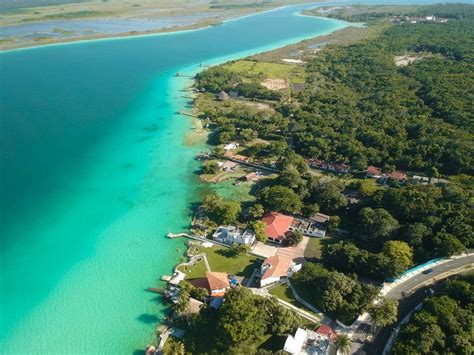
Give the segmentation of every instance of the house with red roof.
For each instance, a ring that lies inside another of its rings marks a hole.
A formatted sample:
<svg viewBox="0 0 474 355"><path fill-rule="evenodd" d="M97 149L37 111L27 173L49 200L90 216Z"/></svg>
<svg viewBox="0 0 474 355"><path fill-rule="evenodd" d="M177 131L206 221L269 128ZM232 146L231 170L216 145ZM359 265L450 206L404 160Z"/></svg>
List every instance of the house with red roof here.
<svg viewBox="0 0 474 355"><path fill-rule="evenodd" d="M288 277L289 272L291 272L293 266L295 266L291 258L276 255L268 258L263 262L261 268L260 273L261 277L260 282L260 286L263 287L269 284L280 281L282 279Z"/></svg>
<svg viewBox="0 0 474 355"><path fill-rule="evenodd" d="M290 230L290 226L293 224L294 218L280 213L274 212L266 213L262 219L262 220L266 225L265 231L269 241L275 242L281 245L285 238L285 234Z"/></svg>
<svg viewBox="0 0 474 355"><path fill-rule="evenodd" d="M367 177L378 178L382 177L382 169L374 166L369 166L366 171L366 173Z"/></svg>
<svg viewBox="0 0 474 355"><path fill-rule="evenodd" d="M331 341L335 341L337 334L330 326L325 324L322 324L315 330L317 334L325 337L329 340Z"/></svg>
<svg viewBox="0 0 474 355"><path fill-rule="evenodd" d="M399 171L395 171L391 173L390 172L389 178L390 176L390 179L397 181L401 183L405 182L407 179L407 175L404 173Z"/></svg>
<svg viewBox="0 0 474 355"><path fill-rule="evenodd" d="M211 296L216 297L220 297L224 296L225 292L230 288L230 285L227 273L223 272L206 272L206 277L209 291Z"/></svg>

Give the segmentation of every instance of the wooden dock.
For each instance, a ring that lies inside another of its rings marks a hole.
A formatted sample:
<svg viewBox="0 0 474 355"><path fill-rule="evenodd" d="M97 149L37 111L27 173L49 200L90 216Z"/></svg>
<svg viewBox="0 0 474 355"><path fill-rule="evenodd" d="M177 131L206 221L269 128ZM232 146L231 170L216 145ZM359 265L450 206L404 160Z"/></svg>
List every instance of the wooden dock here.
<svg viewBox="0 0 474 355"><path fill-rule="evenodd" d="M161 294L164 294L165 292L165 290L158 288L148 287L146 290L150 292Z"/></svg>
<svg viewBox="0 0 474 355"><path fill-rule="evenodd" d="M196 118L200 118L199 117L191 112L186 111L182 110L178 112L180 113L179 114L188 116Z"/></svg>
<svg viewBox="0 0 474 355"><path fill-rule="evenodd" d="M184 74L183 74L179 72L178 72L174 75L177 77L183 77L194 78L195 76Z"/></svg>
<svg viewBox="0 0 474 355"><path fill-rule="evenodd" d="M168 238L172 239L182 237L189 237L187 238L192 237L189 234L185 233L180 233L176 234L169 232L167 235Z"/></svg>

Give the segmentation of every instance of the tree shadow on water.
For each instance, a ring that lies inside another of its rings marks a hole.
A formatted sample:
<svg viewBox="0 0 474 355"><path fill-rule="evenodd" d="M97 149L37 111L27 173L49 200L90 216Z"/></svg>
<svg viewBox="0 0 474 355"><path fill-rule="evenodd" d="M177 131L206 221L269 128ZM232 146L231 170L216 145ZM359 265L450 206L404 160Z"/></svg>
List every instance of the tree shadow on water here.
<svg viewBox="0 0 474 355"><path fill-rule="evenodd" d="M159 322L160 320L156 315L152 314L143 314L139 316L136 319L143 323L150 324L154 324Z"/></svg>

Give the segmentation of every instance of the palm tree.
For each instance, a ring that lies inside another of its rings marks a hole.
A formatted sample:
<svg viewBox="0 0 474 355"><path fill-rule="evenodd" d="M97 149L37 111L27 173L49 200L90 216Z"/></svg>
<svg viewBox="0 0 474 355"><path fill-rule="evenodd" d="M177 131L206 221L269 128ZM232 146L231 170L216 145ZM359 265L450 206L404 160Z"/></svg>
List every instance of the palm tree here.
<svg viewBox="0 0 474 355"><path fill-rule="evenodd" d="M351 343L349 337L345 334L341 334L339 335L338 335L335 341L335 345L338 352L342 355L349 355L351 352Z"/></svg>

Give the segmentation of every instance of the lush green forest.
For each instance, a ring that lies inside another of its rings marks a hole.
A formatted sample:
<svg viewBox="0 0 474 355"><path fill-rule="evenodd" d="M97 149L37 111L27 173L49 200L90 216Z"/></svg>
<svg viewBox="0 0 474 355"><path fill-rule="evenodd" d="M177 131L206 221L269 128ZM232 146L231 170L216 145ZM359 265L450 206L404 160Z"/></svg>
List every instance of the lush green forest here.
<svg viewBox="0 0 474 355"><path fill-rule="evenodd" d="M474 169L474 61L474 17L460 20L452 20L445 24L435 23L407 24L392 26L377 38L349 46L326 49L307 66L307 82L303 91L295 95L296 100L286 101L278 105L279 114L275 119L280 125L276 130L266 119L249 120L243 112L229 112L225 120L220 116L220 131L228 132L224 138L236 139L238 130L251 129L261 138L271 138L277 130L293 137L294 149L305 157L348 163L355 169L363 169L368 165L428 172L434 168L445 174L473 173ZM244 83L240 75L217 66L198 75L198 84L213 93L222 90L236 90L243 96L258 99L276 100L278 95L256 83ZM395 66L395 56L407 54L415 56L419 59L407 66Z"/></svg>
<svg viewBox="0 0 474 355"><path fill-rule="evenodd" d="M190 318L183 318L177 319L177 326L187 329L187 333L184 342L186 353L199 354L218 354L222 353L235 354L255 354L258 348L270 347L267 353L282 349L286 335L292 333L300 326L304 326L305 322L293 312L281 306L272 298L265 298L253 295L251 291L243 287L238 287L226 292L226 301L218 310L208 307L203 310L197 315ZM283 336L283 343L275 346L275 338Z"/></svg>
<svg viewBox="0 0 474 355"><path fill-rule="evenodd" d="M338 272L330 271L318 264L309 262L305 264L300 272L296 273L292 281L300 293L310 302L316 305L320 310L334 318L351 325L358 316L368 309L374 299L380 291L374 286L360 283L355 275L348 276Z"/></svg>
<svg viewBox="0 0 474 355"><path fill-rule="evenodd" d="M271 181L257 193L257 203L267 211L273 210L308 215L318 211L340 216L349 237L323 248L323 263L327 268L379 280L398 276L412 266L437 257L444 257L459 253L474 246L473 181L471 175L474 165L474 64L473 59L474 21L457 15L465 6L435 7L438 14L442 9L453 18L460 18L447 23L431 23L392 25L378 37L352 45L327 48L305 68L307 80L304 90L285 101L275 101L272 109L259 110L234 102L226 102L220 106L204 105L203 117L209 118L214 129L213 141L218 144L236 140L244 144L258 137L267 141L248 146L244 153L254 159L276 161L281 171L279 178ZM428 176L453 175L448 186L406 184L380 188L372 181L360 181L327 176L321 177L308 174L308 166L303 157L350 163L354 169L365 169L369 163L389 170L397 168L425 172ZM198 85L211 92L238 90L243 83L242 77L224 65L207 70L198 76ZM413 52L421 58L408 66L396 67L394 60L395 55ZM359 203L347 206L350 193L359 196ZM245 84L271 91L259 85L258 81L249 82L247 75ZM244 95L248 99L261 101L262 95Z"/></svg>
<svg viewBox="0 0 474 355"><path fill-rule="evenodd" d="M437 15L448 19L447 23L433 22L395 24L384 21L387 13L378 17L379 34L346 46L327 46L307 61L297 79L305 78L305 83L297 90L291 85L279 91L271 90L261 85L265 73L239 73L232 69L241 65L237 62L208 69L197 76L197 87L206 91L197 101L203 118L212 131L210 143L218 145L213 155L221 159L225 153L220 145L235 141L240 143L239 152L257 164L270 164L279 170L278 177L259 181L255 200L244 204L210 196L204 202L204 210L210 226L225 223L256 225L265 212L272 211L307 217L319 211L332 215L326 227L330 236L320 246L320 255L310 260L292 279L294 286L305 299L327 314L349 324L363 311L373 311L370 306L378 290L372 285L399 276L409 268L435 258L453 256L474 247L474 45L474 7L456 4L414 7L408 12L400 9L398 13L413 16ZM440 301L458 316L468 315L467 306L458 297L463 286L447 286L447 293L430 299L427 308L414 317L415 324L402 331L396 353L440 353L443 345L452 353L465 353L470 345L461 339L467 330L463 321L456 323L444 313L437 314ZM366 178L364 171L370 165L381 167L387 173L399 168L407 173L448 178L443 184L375 180ZM308 167L310 158L351 165L352 175L322 173ZM453 336L447 335L418 344L421 330L427 339L439 334L440 328L444 333L453 330ZM239 95L238 99L214 100L221 90ZM388 300L387 306L395 318L396 306ZM289 76L285 80L293 84L298 83ZM397 59L410 58L404 62Z"/></svg>
<svg viewBox="0 0 474 355"><path fill-rule="evenodd" d="M472 327L473 318L474 292L473 275L448 281L445 288L441 294L430 297L424 303L421 310L413 314L408 324L402 327L392 350L394 355L409 354L472 354L473 350L472 344L473 340Z"/></svg>
<svg viewBox="0 0 474 355"><path fill-rule="evenodd" d="M349 238L327 246L323 251L325 266L343 272L354 272L362 276L380 280L390 277L396 277L411 266L433 258L451 256L474 246L472 203L472 191L466 191L463 186L453 181L449 186L442 188L426 185L407 185L402 187L379 190L349 210L347 224L350 231Z"/></svg>
<svg viewBox="0 0 474 355"><path fill-rule="evenodd" d="M406 16L429 16L433 15L444 18L453 19L473 18L474 14L474 10L472 5L461 3L447 4L436 4L428 6L405 5L356 5L348 7L323 7L323 12L318 8L310 10L307 13L317 16L325 16L339 19L351 22L367 22L371 23L391 17Z"/></svg>
<svg viewBox="0 0 474 355"><path fill-rule="evenodd" d="M394 165L398 168L424 172L434 167L445 174L472 173L474 168L473 124L474 120L474 65L473 61L474 21L470 19L442 24L408 24L393 26L377 39L351 46L324 51L321 57L309 64L309 86L298 96L302 103L300 108L290 108L294 118L292 133L295 138L297 151L307 156L350 163L355 168L363 168L368 164L383 166ZM416 52L423 58L406 67L396 67L393 56Z"/></svg>

